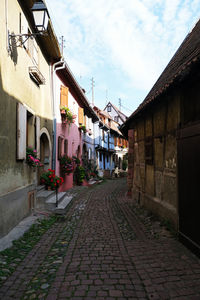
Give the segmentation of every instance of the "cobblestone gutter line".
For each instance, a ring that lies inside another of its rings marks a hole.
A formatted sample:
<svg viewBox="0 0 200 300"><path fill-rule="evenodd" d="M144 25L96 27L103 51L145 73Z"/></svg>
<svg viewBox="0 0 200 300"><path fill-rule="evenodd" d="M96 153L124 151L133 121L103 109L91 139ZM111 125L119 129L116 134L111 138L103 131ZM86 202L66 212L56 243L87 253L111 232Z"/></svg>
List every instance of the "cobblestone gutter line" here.
<svg viewBox="0 0 200 300"><path fill-rule="evenodd" d="M74 229L78 221L81 210L77 205L79 202L78 198L76 197L71 205L65 218L58 218L63 221L54 223L54 226L49 229L42 237L40 240L28 254L23 261L19 260L19 264L14 272L7 280L0 289L0 299L9 299L9 297L13 299L36 299L39 294L44 296L49 286L48 280L52 282L56 271L61 261L61 257L64 251L66 251L66 246L71 238ZM56 242L58 237L63 234L65 235L64 242L66 238L66 243L60 244L59 250L62 249L59 253ZM57 258L58 256L57 262L52 266L51 262ZM56 245L54 248L54 243ZM76 208L74 209L75 204Z"/></svg>
<svg viewBox="0 0 200 300"><path fill-rule="evenodd" d="M133 288L129 290L125 290L123 294L126 298L127 299L134 299L133 296L136 299L147 299L146 297L146 293L145 288L141 279L139 275L136 270L136 268L133 261L126 248L126 246L124 242L126 239L122 239L121 240L120 235L124 236L123 232L121 232L119 224L114 222L114 217L113 219L111 209L109 213L110 215L110 219L115 232L116 238L117 239L119 248L123 258L124 264L127 268L127 278L130 283L132 287ZM119 197L118 190L118 192L111 194L113 195L113 199L115 202L118 196ZM135 238L131 241L132 244L135 239ZM121 218L125 219L125 215ZM108 211L109 209L109 203L108 205ZM108 199L108 200L112 200L112 199ZM130 227L127 228L130 229ZM133 236L136 237L136 235ZM128 240L130 240L129 237Z"/></svg>

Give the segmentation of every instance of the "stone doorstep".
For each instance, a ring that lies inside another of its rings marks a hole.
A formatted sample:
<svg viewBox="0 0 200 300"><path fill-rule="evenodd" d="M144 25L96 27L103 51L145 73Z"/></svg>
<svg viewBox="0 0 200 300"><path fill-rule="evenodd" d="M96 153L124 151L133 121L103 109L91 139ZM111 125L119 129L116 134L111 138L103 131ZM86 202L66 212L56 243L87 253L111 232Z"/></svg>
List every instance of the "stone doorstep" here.
<svg viewBox="0 0 200 300"><path fill-rule="evenodd" d="M56 193L54 194L49 198L47 198L47 200L45 202L45 207L50 210L54 209L56 204ZM58 204L62 201L66 194L66 192L58 192L57 197Z"/></svg>
<svg viewBox="0 0 200 300"><path fill-rule="evenodd" d="M58 207L56 207L54 206L53 212L57 214L64 214L66 211L67 207L73 198L74 196L71 195L67 195L65 196L61 199L63 200L58 203Z"/></svg>

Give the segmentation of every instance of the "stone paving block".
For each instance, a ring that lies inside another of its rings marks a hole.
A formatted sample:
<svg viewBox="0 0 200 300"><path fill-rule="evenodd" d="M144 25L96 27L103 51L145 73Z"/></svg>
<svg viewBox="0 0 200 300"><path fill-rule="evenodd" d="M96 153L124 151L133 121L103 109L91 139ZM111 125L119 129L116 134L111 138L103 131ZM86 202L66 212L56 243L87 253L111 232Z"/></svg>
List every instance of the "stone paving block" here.
<svg viewBox="0 0 200 300"><path fill-rule="evenodd" d="M126 197L127 190L125 180L121 178L107 181L98 186L83 190L75 199L62 222L56 222L18 265L14 271L0 287L0 299L23 299L27 295L38 295L48 300L75 299L104 299L108 300L125 299L180 299L195 300L200 299L200 260L192 254L187 249L171 236L151 236L143 223L145 217L136 215L136 207L132 200ZM40 284L36 284L38 279Z"/></svg>

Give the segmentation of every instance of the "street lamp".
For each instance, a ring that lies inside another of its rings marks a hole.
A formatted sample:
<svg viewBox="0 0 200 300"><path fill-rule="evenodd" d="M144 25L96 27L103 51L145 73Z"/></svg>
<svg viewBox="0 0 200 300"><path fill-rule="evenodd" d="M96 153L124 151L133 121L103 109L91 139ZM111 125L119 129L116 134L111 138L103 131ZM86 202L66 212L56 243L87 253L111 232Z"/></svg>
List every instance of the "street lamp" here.
<svg viewBox="0 0 200 300"><path fill-rule="evenodd" d="M9 49L10 51L14 40L16 47L21 46L31 37L32 38L36 36L37 35L43 35L47 32L48 22L50 17L46 6L42 0L37 0L39 1L36 1L31 9L33 15L35 27L37 31L38 32L23 34L10 34L8 30ZM18 44L17 46L17 42L21 42Z"/></svg>
<svg viewBox="0 0 200 300"><path fill-rule="evenodd" d="M33 15L35 24L35 26L40 33L46 32L48 24L49 18L49 14L46 5L42 2L44 1L38 1L36 2L35 2L31 10L32 10Z"/></svg>

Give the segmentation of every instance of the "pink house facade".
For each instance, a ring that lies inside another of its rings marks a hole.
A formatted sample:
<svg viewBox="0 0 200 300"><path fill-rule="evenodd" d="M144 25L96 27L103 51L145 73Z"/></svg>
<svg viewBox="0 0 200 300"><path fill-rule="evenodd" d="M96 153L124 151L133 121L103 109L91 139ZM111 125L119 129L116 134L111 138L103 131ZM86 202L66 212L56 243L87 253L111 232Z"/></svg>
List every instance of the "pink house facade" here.
<svg viewBox="0 0 200 300"><path fill-rule="evenodd" d="M84 125L84 120L87 118L95 119L97 117L95 113L89 104L82 89L78 84L66 63L62 62L57 71L55 71L54 84L54 108L56 123L56 135L54 138L56 143L55 160L55 168L57 176L62 176L62 173L60 165L60 156L66 155L72 158L73 156L77 157L81 161L82 157L83 141L83 133L80 129L80 125ZM63 122L63 118L60 110L63 105L68 108L75 118L70 125ZM63 175L64 181L62 186L60 187L59 192L65 191L73 187L73 172L68 175Z"/></svg>

